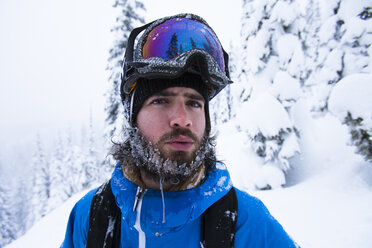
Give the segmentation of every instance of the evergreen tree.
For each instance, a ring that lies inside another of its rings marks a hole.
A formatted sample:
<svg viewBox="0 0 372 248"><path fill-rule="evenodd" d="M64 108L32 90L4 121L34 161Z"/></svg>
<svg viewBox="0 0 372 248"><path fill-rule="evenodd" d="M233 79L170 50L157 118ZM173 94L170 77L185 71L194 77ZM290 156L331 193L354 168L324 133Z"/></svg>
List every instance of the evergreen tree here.
<svg viewBox="0 0 372 248"><path fill-rule="evenodd" d="M307 31L313 32L303 38L303 43L309 52L306 54L309 62L305 65L310 69L304 81L304 90L308 99L311 101L312 111L325 112L328 110L328 100L330 93L335 85L343 78L351 74L363 72L369 73L372 71L369 58L370 50L369 32L371 32L370 23L366 18L368 11L366 3L360 2L355 3L347 0L326 2L313 0L307 9L314 17L315 22L308 26ZM350 10L355 10L353 14Z"/></svg>
<svg viewBox="0 0 372 248"><path fill-rule="evenodd" d="M349 111L347 115L345 118L344 123L349 126L350 131L351 135L351 143L357 147L357 153L361 154L365 159L366 161L371 162L372 162L372 131L371 127L367 129L368 128L363 128L363 118L359 117L356 118L352 116L352 115Z"/></svg>
<svg viewBox="0 0 372 248"><path fill-rule="evenodd" d="M366 161L372 162L372 103L370 99L372 94L372 89L371 85L372 77L372 73L359 73L355 74L352 74L345 77L338 82L332 90L328 102L328 107L330 112L338 117L340 121L341 121L349 127L351 141L350 143L356 147L356 152L362 155Z"/></svg>
<svg viewBox="0 0 372 248"><path fill-rule="evenodd" d="M69 198L64 189L65 185L65 177L67 174L66 170L69 168L64 163L64 159L66 152L61 135L59 133L53 154L50 159L51 177L51 196L49 202L49 209L53 209L63 202Z"/></svg>
<svg viewBox="0 0 372 248"><path fill-rule="evenodd" d="M32 193L34 193L28 189L32 188L30 184L30 180L24 180L23 178L19 178L14 186L14 190L15 194L13 194L12 201L14 205L13 209L14 215L13 219L14 221L13 225L15 225L17 232L17 237L19 237L25 233L34 223L34 216L33 209L29 207L32 206L33 197Z"/></svg>
<svg viewBox="0 0 372 248"><path fill-rule="evenodd" d="M306 89L307 98L311 100L314 111L329 111L330 95L334 91L336 86L341 83L354 85L354 87L362 87L362 83L360 73L364 74L367 76L372 74L372 63L370 57L372 52L371 45L371 35L372 31L371 18L371 8L363 1L356 2L348 0L339 0L329 4L319 1L320 8L318 9L320 18L322 24L315 34L319 41L318 51L318 55L314 61L315 67L310 76L306 82ZM345 101L345 107L348 111L338 116L342 122L349 126L351 137L351 143L357 147L356 151L364 156L366 160L371 161L372 147L371 137L372 133L369 121L370 117L362 116L354 109L350 109L351 101L349 107ZM369 92L367 88L357 89L359 92ZM354 77L361 81L353 82L349 79ZM353 99L353 102L357 101L361 101L361 99Z"/></svg>
<svg viewBox="0 0 372 248"><path fill-rule="evenodd" d="M103 167L99 161L97 152L96 147L96 142L94 129L93 122L93 118L91 113L89 121L88 138L88 143L86 146L85 156L84 156L82 165L83 169L82 186L84 188L89 188L95 182L102 182L105 178L105 174L103 168Z"/></svg>
<svg viewBox="0 0 372 248"><path fill-rule="evenodd" d="M190 41L191 43L192 49L195 49L196 48L196 44L192 37L190 37Z"/></svg>
<svg viewBox="0 0 372 248"><path fill-rule="evenodd" d="M124 125L126 125L125 119L123 115L123 108L121 103L119 86L120 87L124 53L127 46L127 42L130 32L134 28L144 23L143 13L145 9L143 3L138 0L116 0L114 5L120 12L116 19L116 23L111 31L115 33L115 38L113 47L110 50L110 55L108 61L109 62L107 68L110 72L109 83L110 81L111 86L106 94L107 101L105 109L107 115L106 120L108 125L106 135L109 137L120 134Z"/></svg>
<svg viewBox="0 0 372 248"><path fill-rule="evenodd" d="M178 54L178 40L177 33L174 33L171 37L171 39L169 43L168 50L166 51L167 57L168 60L174 59Z"/></svg>
<svg viewBox="0 0 372 248"><path fill-rule="evenodd" d="M36 142L36 150L32 160L32 166L34 169L34 193L33 204L35 212L35 216L36 220L46 215L48 210L48 201L50 197L51 178L50 177L50 166L46 158L44 151L42 147L40 135L37 135Z"/></svg>
<svg viewBox="0 0 372 248"><path fill-rule="evenodd" d="M240 70L240 79L247 84L247 90L243 91L240 97L241 105L240 114L251 122L240 126L241 131L246 133L247 141L262 160L263 169L269 167L278 170L279 180L267 181L265 185L257 183L257 187L262 188L276 187L278 181L285 185L284 175L290 168L290 158L299 152L298 133L290 118L291 106L302 96L301 85L302 77L307 74L304 70L304 48L301 41L299 22L302 18L297 1L288 1L272 0L262 1L244 0L243 5L244 13L241 33L243 42L243 54L242 59L244 63ZM269 118L275 118L276 124L268 127L264 125Z"/></svg>
<svg viewBox="0 0 372 248"><path fill-rule="evenodd" d="M9 243L17 238L15 225L13 207L16 205L12 205L13 201L12 200L12 195L10 191L9 187L7 187L7 181L4 177L3 168L0 162L0 177L1 181L0 186L0 247L5 245Z"/></svg>
<svg viewBox="0 0 372 248"><path fill-rule="evenodd" d="M329 96L335 86L346 76L361 73L369 74L372 70L370 56L371 52L370 39L371 28L370 21L371 11L366 2L358 2L347 0L324 1L318 0L305 0L301 2L290 0L267 0L263 1L243 0L244 13L241 33L243 41L243 53L242 60L246 64L239 69L244 81L252 84L251 91L241 99L244 105L245 99L253 99L257 103L262 96L268 100L267 92L278 101L287 113L286 118L282 110L282 118L291 121L292 108L300 98L306 99L310 110L316 114L324 114L328 112ZM276 161L282 161L278 164L284 173L290 168L290 154L294 154L299 145L292 145L292 151L288 152L288 146L285 150L283 145L297 141L299 132L294 124L284 126L268 136L264 132L260 132L260 127L264 124L256 123L258 128L246 127L242 126L242 131L247 133L252 146L259 156L263 158L266 165ZM365 124L361 122L360 116L350 112L350 115L340 117L342 121L349 125L353 139L353 143L358 147L358 151L368 157L370 134ZM262 110L254 114L263 115L268 109L256 104L256 108ZM286 155L285 159L279 157L284 148ZM270 116L276 116L273 111Z"/></svg>
<svg viewBox="0 0 372 248"><path fill-rule="evenodd" d="M73 138L73 134L72 130L68 130L67 135L66 147L63 159L63 167L65 167L64 174L63 191L69 199L73 194L82 190L82 182L81 178L83 177L83 157L82 153L81 148L74 143Z"/></svg>
<svg viewBox="0 0 372 248"><path fill-rule="evenodd" d="M239 98L245 91L249 91L249 85L242 79L242 72L238 69L241 65L239 57L237 53L238 49L230 43L229 56L229 67L230 77L234 83L232 87L228 84L215 98L211 100L210 105L210 113L213 114L211 120L214 124L216 126L220 125L235 117L236 115L236 107L239 106Z"/></svg>

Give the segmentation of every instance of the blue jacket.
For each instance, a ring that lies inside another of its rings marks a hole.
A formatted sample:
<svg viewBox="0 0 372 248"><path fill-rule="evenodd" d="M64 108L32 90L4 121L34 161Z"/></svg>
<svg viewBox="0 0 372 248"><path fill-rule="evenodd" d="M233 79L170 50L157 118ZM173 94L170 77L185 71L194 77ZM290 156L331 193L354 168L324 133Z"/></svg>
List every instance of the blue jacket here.
<svg viewBox="0 0 372 248"><path fill-rule="evenodd" d="M148 189L143 196L142 200L137 206L137 211L132 211L138 186L125 178L122 173L120 165L117 165L112 175L111 185L117 204L121 210L122 214L120 247L200 247L201 216L206 209L223 196L231 189L232 185L229 174L224 165L219 164L210 173L204 183L194 189L170 192L164 192L164 206L160 191ZM238 217L235 244L236 248L243 248L273 247L277 248L284 247L288 248L297 247L295 243L288 235L277 221L271 215L262 202L246 193L236 189L238 201ZM96 190L91 191L78 201L72 210L69 219L65 239L61 248L84 248L86 243L89 224L89 214L91 202ZM165 210L165 216L163 213L163 206ZM163 223L163 217L165 217L165 223Z"/></svg>

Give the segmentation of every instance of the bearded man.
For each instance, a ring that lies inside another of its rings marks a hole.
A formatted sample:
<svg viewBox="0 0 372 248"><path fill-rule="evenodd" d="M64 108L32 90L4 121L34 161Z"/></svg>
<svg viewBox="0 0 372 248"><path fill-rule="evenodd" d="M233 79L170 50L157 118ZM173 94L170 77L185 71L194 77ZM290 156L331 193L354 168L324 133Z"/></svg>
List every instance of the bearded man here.
<svg viewBox="0 0 372 248"><path fill-rule="evenodd" d="M181 14L160 19L133 30L128 40L128 45L125 56L121 89L121 95L130 125L126 141L113 144L112 155L118 162L110 180L97 189L92 190L77 203L71 213L64 242L62 247L273 247L297 247L295 243L271 215L261 201L233 187L229 174L224 164L216 159L209 112L209 101L229 83L228 57L214 32L202 18L191 14ZM142 32L141 38L135 38Z"/></svg>

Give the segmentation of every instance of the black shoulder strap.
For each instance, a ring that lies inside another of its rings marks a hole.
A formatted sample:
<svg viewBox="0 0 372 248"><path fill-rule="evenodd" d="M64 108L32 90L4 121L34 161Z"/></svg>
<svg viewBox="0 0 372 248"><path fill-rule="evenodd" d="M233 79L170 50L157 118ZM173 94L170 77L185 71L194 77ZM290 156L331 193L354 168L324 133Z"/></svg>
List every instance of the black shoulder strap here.
<svg viewBox="0 0 372 248"><path fill-rule="evenodd" d="M89 228L86 247L89 248L104 248L119 247L120 238L121 212L119 208L117 207L115 199L111 189L111 181L109 181L99 187L93 198L91 205L89 217Z"/></svg>
<svg viewBox="0 0 372 248"><path fill-rule="evenodd" d="M236 230L236 226L238 211L238 205L236 193L234 187L225 195L225 196L215 203L204 212L202 219L201 238L203 247L224 248L229 248L234 247L235 234Z"/></svg>
<svg viewBox="0 0 372 248"><path fill-rule="evenodd" d="M120 232L121 212L116 203L109 181L101 186L99 188L95 194L92 201L89 217L89 228L86 248L115 248L119 247L120 237ZM230 248L234 247L234 242L238 210L238 205L235 191L233 187L228 193L204 212L202 216L201 236L201 240L203 247L214 248ZM107 232L107 230L112 230L111 232Z"/></svg>

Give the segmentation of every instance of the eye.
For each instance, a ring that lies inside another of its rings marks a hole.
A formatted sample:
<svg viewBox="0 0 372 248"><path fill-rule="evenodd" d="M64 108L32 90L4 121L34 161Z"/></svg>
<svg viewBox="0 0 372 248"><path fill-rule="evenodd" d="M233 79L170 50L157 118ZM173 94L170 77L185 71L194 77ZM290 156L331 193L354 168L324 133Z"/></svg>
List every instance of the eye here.
<svg viewBox="0 0 372 248"><path fill-rule="evenodd" d="M203 104L198 101L196 101L190 100L188 103L188 105L194 108L202 108Z"/></svg>
<svg viewBox="0 0 372 248"><path fill-rule="evenodd" d="M164 98L156 98L152 100L151 100L150 104L158 105L161 104L166 104L168 101Z"/></svg>

